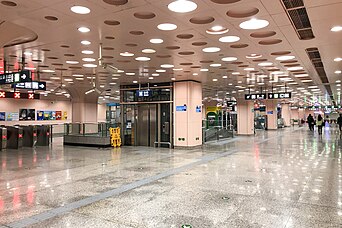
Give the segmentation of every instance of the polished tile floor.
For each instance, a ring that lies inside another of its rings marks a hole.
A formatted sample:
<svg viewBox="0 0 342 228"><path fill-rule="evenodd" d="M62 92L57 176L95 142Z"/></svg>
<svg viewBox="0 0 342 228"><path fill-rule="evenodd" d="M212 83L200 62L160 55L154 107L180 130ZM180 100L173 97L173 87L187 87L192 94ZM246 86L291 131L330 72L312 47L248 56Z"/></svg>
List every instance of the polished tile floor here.
<svg viewBox="0 0 342 228"><path fill-rule="evenodd" d="M140 147L126 147L119 149L99 149L62 146L61 139L57 138L49 149L41 147L17 151L9 150L0 152L2 165L0 171L0 227L117 227L121 228L130 227L195 227L276 227L311 227L342 227L342 169L341 165L342 137L336 129L327 129L321 137L310 132L305 128L288 128L276 131L258 132L256 137L237 137L233 139L206 144L202 149L182 150L159 149Z"/></svg>

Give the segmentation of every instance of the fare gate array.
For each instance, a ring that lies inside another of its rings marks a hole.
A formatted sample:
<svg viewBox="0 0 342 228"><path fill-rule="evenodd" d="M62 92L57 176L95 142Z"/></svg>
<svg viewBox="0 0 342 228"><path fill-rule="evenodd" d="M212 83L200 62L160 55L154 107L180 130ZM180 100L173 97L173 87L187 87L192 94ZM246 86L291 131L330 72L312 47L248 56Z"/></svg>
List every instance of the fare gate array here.
<svg viewBox="0 0 342 228"><path fill-rule="evenodd" d="M23 147L46 146L50 146L51 129L49 125L32 125L28 126L0 126L0 150L9 149L19 149Z"/></svg>

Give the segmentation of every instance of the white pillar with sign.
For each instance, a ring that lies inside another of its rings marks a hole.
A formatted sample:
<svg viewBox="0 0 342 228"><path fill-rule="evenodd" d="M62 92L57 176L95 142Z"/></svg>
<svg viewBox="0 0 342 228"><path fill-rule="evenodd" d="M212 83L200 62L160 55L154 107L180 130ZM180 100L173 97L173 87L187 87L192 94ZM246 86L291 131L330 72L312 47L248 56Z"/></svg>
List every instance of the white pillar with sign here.
<svg viewBox="0 0 342 228"><path fill-rule="evenodd" d="M266 100L265 103L266 103L267 121L267 129L270 130L276 130L278 129L278 125L277 120L278 120L277 113L277 107L278 101L276 100Z"/></svg>
<svg viewBox="0 0 342 228"><path fill-rule="evenodd" d="M238 99L237 102L237 134L240 135L254 135L254 101L252 100Z"/></svg>
<svg viewBox="0 0 342 228"><path fill-rule="evenodd" d="M181 81L179 82L174 82L174 98L173 102L174 108L174 147L191 147L203 145L202 144L202 85L200 82L192 81Z"/></svg>

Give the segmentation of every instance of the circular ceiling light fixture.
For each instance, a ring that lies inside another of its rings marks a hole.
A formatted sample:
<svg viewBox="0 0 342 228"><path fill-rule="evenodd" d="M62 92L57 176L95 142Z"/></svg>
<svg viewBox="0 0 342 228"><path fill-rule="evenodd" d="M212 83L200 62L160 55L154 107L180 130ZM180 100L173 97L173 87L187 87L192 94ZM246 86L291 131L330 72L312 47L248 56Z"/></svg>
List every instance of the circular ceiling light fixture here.
<svg viewBox="0 0 342 228"><path fill-rule="evenodd" d="M293 71L302 70L305 68L301 67L291 67L286 69L289 71Z"/></svg>
<svg viewBox="0 0 342 228"><path fill-rule="evenodd" d="M338 32L342 31L342 26L335 26L331 28L331 31L334 32Z"/></svg>
<svg viewBox="0 0 342 228"><path fill-rule="evenodd" d="M34 54L30 52L24 52L24 55L28 56L32 56Z"/></svg>
<svg viewBox="0 0 342 228"><path fill-rule="evenodd" d="M82 53L85 54L89 55L94 54L94 52L90 50L83 50Z"/></svg>
<svg viewBox="0 0 342 228"><path fill-rule="evenodd" d="M163 69L159 69L157 70L156 71L156 72L161 73L163 73L167 71Z"/></svg>
<svg viewBox="0 0 342 228"><path fill-rule="evenodd" d="M182 68L174 68L173 71L182 71L184 69Z"/></svg>
<svg viewBox="0 0 342 228"><path fill-rule="evenodd" d="M223 65L218 63L214 63L209 65L211 66L209 67L221 67Z"/></svg>
<svg viewBox="0 0 342 228"><path fill-rule="evenodd" d="M80 63L77 61L66 61L67 64L71 64L74 65Z"/></svg>
<svg viewBox="0 0 342 228"><path fill-rule="evenodd" d="M271 66L274 64L271 62L261 62L263 63L259 63L258 66L267 67L267 66Z"/></svg>
<svg viewBox="0 0 342 228"><path fill-rule="evenodd" d="M124 52L119 54L121 55L119 56L128 57L134 56L134 53L126 52Z"/></svg>
<svg viewBox="0 0 342 228"><path fill-rule="evenodd" d="M161 75L157 73L153 73L152 76L157 77Z"/></svg>
<svg viewBox="0 0 342 228"><path fill-rule="evenodd" d="M204 68L199 70L202 72L208 72L210 70L208 69Z"/></svg>
<svg viewBox="0 0 342 228"><path fill-rule="evenodd" d="M163 64L162 63L161 68L174 68L174 65L170 64ZM157 72L158 72L158 71L157 70Z"/></svg>
<svg viewBox="0 0 342 228"><path fill-rule="evenodd" d="M254 68L244 68L245 71L254 71L256 69Z"/></svg>
<svg viewBox="0 0 342 228"><path fill-rule="evenodd" d="M237 59L237 57L225 57L221 59L221 60L225 62L230 62L238 60Z"/></svg>
<svg viewBox="0 0 342 228"><path fill-rule="evenodd" d="M221 42L226 43L231 43L236 42L240 40L240 37L236 36L224 36L226 37L222 37L218 40Z"/></svg>
<svg viewBox="0 0 342 228"><path fill-rule="evenodd" d="M80 44L86 45L90 45L92 43L90 41L84 40L80 42L82 43Z"/></svg>
<svg viewBox="0 0 342 228"><path fill-rule="evenodd" d="M207 30L206 29L206 33L214 35L224 34L228 32L230 30L222 26L216 25L218 26L214 26Z"/></svg>
<svg viewBox="0 0 342 228"><path fill-rule="evenodd" d="M249 54L251 55L247 55L246 58L251 59L261 58L262 56L263 55L255 54Z"/></svg>
<svg viewBox="0 0 342 228"><path fill-rule="evenodd" d="M202 49L202 51L208 53L212 53L219 52L221 49L217 47L209 47Z"/></svg>
<svg viewBox="0 0 342 228"><path fill-rule="evenodd" d="M86 7L82 6L74 6L70 8L71 11L77 14L84 14L82 15L88 14L90 13L90 9Z"/></svg>
<svg viewBox="0 0 342 228"><path fill-rule="evenodd" d="M339 62L342 61L342 58L340 57L338 57L334 59L335 62Z"/></svg>
<svg viewBox="0 0 342 228"><path fill-rule="evenodd" d="M168 5L168 9L171 11L178 13L187 13L193 11L197 9L197 4L189 0L176 0Z"/></svg>
<svg viewBox="0 0 342 228"><path fill-rule="evenodd" d="M136 74L134 73L126 73L127 76L134 76Z"/></svg>
<svg viewBox="0 0 342 228"><path fill-rule="evenodd" d="M148 57L138 57L134 59L137 61L141 61L144 62L149 61L152 59Z"/></svg>
<svg viewBox="0 0 342 228"><path fill-rule="evenodd" d="M157 26L159 30L167 31L171 31L177 29L177 25L169 23L162 23L164 24L160 24Z"/></svg>
<svg viewBox="0 0 342 228"><path fill-rule="evenodd" d="M156 38L152 38L154 39L150 39L150 43L156 44L160 44L164 42L162 39Z"/></svg>
<svg viewBox="0 0 342 228"><path fill-rule="evenodd" d="M247 21L243 22L238 26L241 28L247 30L252 30L261 29L267 27L269 24L270 23L266 20L257 19L253 18L255 19L251 19Z"/></svg>
<svg viewBox="0 0 342 228"><path fill-rule="evenodd" d="M90 29L86 27L79 27L78 30L79 32L86 33L90 32Z"/></svg>
<svg viewBox="0 0 342 228"><path fill-rule="evenodd" d="M98 66L95 64L83 64L83 67L90 68L95 68Z"/></svg>
<svg viewBox="0 0 342 228"><path fill-rule="evenodd" d="M285 61L295 59L295 56L280 56L276 58L276 60L281 61Z"/></svg>
<svg viewBox="0 0 342 228"><path fill-rule="evenodd" d="M142 52L143 53L147 54L151 54L156 53L156 50L152 49L143 49Z"/></svg>
<svg viewBox="0 0 342 228"><path fill-rule="evenodd" d="M341 74L342 72L341 70L337 70L336 72L335 70L335 74Z"/></svg>
<svg viewBox="0 0 342 228"><path fill-rule="evenodd" d="M93 58L83 58L82 61L87 62L94 62L97 61Z"/></svg>

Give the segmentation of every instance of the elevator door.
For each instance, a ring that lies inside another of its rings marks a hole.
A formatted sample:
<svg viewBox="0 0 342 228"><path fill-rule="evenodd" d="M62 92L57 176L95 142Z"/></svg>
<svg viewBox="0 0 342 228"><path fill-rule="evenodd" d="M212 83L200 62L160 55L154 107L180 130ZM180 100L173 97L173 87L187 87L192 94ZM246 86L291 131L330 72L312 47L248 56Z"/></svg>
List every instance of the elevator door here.
<svg viewBox="0 0 342 228"><path fill-rule="evenodd" d="M141 146L154 146L154 142L156 141L156 134L157 134L156 130L157 126L156 119L157 109L155 104L148 104L144 105L138 105L137 108L137 121L136 119L137 126L136 145Z"/></svg>

